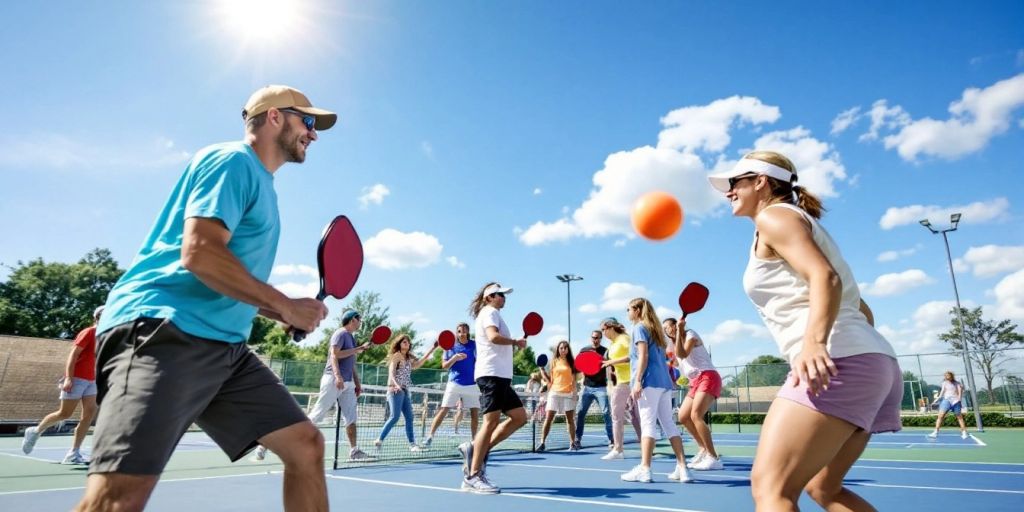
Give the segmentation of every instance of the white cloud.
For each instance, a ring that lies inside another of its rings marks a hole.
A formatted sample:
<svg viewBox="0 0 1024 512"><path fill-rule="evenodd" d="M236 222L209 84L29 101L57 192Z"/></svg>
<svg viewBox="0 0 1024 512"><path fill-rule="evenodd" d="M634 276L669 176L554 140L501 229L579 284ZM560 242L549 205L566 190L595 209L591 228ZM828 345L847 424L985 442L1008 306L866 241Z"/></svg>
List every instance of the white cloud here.
<svg viewBox="0 0 1024 512"><path fill-rule="evenodd" d="M619 313L624 311L628 304L633 298L650 296L650 291L645 286L624 282L612 282L604 290L600 307L600 311Z"/></svg>
<svg viewBox="0 0 1024 512"><path fill-rule="evenodd" d="M455 256L449 256L445 258L446 262L453 267L461 269L466 267L465 263L461 261Z"/></svg>
<svg viewBox="0 0 1024 512"><path fill-rule="evenodd" d="M663 321L669 318L675 318L679 316L675 310L664 306L658 306L655 308L655 312L659 319Z"/></svg>
<svg viewBox="0 0 1024 512"><path fill-rule="evenodd" d="M420 148L426 157L432 160L434 159L434 149L432 145L429 141L422 141L420 144Z"/></svg>
<svg viewBox="0 0 1024 512"><path fill-rule="evenodd" d="M188 151L177 149L173 141L161 135L149 139L119 138L115 144L82 138L78 138L58 133L33 133L35 134L0 135L0 168L29 168L35 171L51 169L78 171L89 170L108 171L114 169L132 171L143 169L156 169L179 166L192 157Z"/></svg>
<svg viewBox="0 0 1024 512"><path fill-rule="evenodd" d="M859 117L861 107L857 106L844 111L835 117L831 123L831 134L836 135L840 134L854 124Z"/></svg>
<svg viewBox="0 0 1024 512"><path fill-rule="evenodd" d="M872 283L858 283L863 294L871 296L890 296L904 293L914 288L935 282L926 273L918 269L911 269L903 272L886 274L880 276Z"/></svg>
<svg viewBox="0 0 1024 512"><path fill-rule="evenodd" d="M754 144L754 149L778 151L787 156L794 164L798 170L799 184L819 196L832 197L837 196L834 186L835 182L844 180L846 176L845 168L833 146L813 138L808 130L802 127L797 127L790 130L770 132L757 139Z"/></svg>
<svg viewBox="0 0 1024 512"><path fill-rule="evenodd" d="M293 298L306 297L315 297L319 291L319 284L317 281L302 283L293 282L277 283L272 285L286 295Z"/></svg>
<svg viewBox="0 0 1024 512"><path fill-rule="evenodd" d="M720 152L732 142L728 131L734 125L773 123L778 120L781 115L779 107L764 105L758 98L734 96L717 100L705 106L691 106L673 110L660 120L664 128L658 136L658 149L662 148L692 152L701 150Z"/></svg>
<svg viewBox="0 0 1024 512"><path fill-rule="evenodd" d="M861 138L868 140L876 139L883 128L895 132L882 138L886 149L895 149L905 161L916 161L920 156L937 157L952 160L980 150L994 137L1007 131L1014 120L1013 113L1024 105L1024 74L1019 74L982 89L975 87L966 89L959 100L952 102L948 108L951 117L945 120L938 120L928 117L914 120L899 106L887 108L884 99L874 103L879 112L877 125L873 114L872 129Z"/></svg>
<svg viewBox="0 0 1024 512"><path fill-rule="evenodd" d="M599 312L599 308L596 304L590 303L581 305L578 309L578 311L585 314L591 314Z"/></svg>
<svg viewBox="0 0 1024 512"><path fill-rule="evenodd" d="M872 120L868 131L859 137L859 141L870 141L878 139L882 129L894 130L911 122L911 117L899 106L889 107L886 100L878 100L873 104L871 110L866 115Z"/></svg>
<svg viewBox="0 0 1024 512"><path fill-rule="evenodd" d="M387 270L408 268L413 267L420 268L438 263L443 247L436 237L422 232L403 233L394 229L389 228L381 231L364 243L364 249L367 260L371 265Z"/></svg>
<svg viewBox="0 0 1024 512"><path fill-rule="evenodd" d="M996 299L995 311L994 312L997 319L1011 319L1018 322L1024 322L1024 268L1016 272L1005 277L996 285L993 291Z"/></svg>
<svg viewBox="0 0 1024 512"><path fill-rule="evenodd" d="M758 324L749 324L737 319L732 319L719 323L712 332L704 337L709 344L717 344L738 341L746 341L752 338L761 339L771 339L770 333L764 325Z"/></svg>
<svg viewBox="0 0 1024 512"><path fill-rule="evenodd" d="M914 205L903 207L889 207L878 223L883 230L887 230L904 225L916 224L923 219L929 219L935 227L945 226L949 224L950 215L954 213L962 213L961 224L978 224L990 221L1006 219L1010 201L1001 197L988 201L981 201L965 205L946 207L934 205Z"/></svg>
<svg viewBox="0 0 1024 512"><path fill-rule="evenodd" d="M371 204L379 205L383 203L384 198L390 194L390 190L384 185L379 183L369 187L364 187L362 190L362 194L358 199L361 208L366 209Z"/></svg>
<svg viewBox="0 0 1024 512"><path fill-rule="evenodd" d="M879 325L878 330L893 346L897 354L916 354L942 352L950 350L950 346L938 338L939 335L951 330L951 312L955 304L955 301L930 301L918 307L909 321L897 327L886 325ZM972 302L968 301L961 304L966 308L975 307ZM880 317L877 310L875 317Z"/></svg>
<svg viewBox="0 0 1024 512"><path fill-rule="evenodd" d="M304 276L318 278L318 270L312 266L299 264L282 264L273 266L271 274L273 276Z"/></svg>
<svg viewBox="0 0 1024 512"><path fill-rule="evenodd" d="M627 243L627 239L618 239L620 240L616 240L613 244L613 247L618 248L625 247Z"/></svg>
<svg viewBox="0 0 1024 512"><path fill-rule="evenodd" d="M539 188L534 188L533 193L533 195L541 195L543 191L542 190L542 189L538 187Z"/></svg>
<svg viewBox="0 0 1024 512"><path fill-rule="evenodd" d="M730 130L736 126L756 125L777 120L780 114L777 107L763 105L757 98L731 97L703 106L690 106L672 111L661 120L665 128L659 133L657 147L647 145L614 153L606 157L603 168L593 174L590 195L571 212L552 222L538 221L519 234L520 243L530 246L579 237L635 236L630 219L631 209L637 198L650 191L661 190L675 197L683 207L685 216L691 223L703 216L712 215L726 204L724 197L709 186L706 178L709 171L727 169L736 163L722 152L731 141ZM754 147L782 150L797 164L803 184L817 195L835 196L833 181L845 179L845 171L833 147L811 137L806 129L798 127L791 130L767 133L759 138ZM709 165L697 155L697 151L712 152Z"/></svg>
<svg viewBox="0 0 1024 512"><path fill-rule="evenodd" d="M912 248L908 249L884 251L877 257L877 262L888 262L895 261L901 258L915 254L921 247L921 244Z"/></svg>
<svg viewBox="0 0 1024 512"><path fill-rule="evenodd" d="M1024 246L1007 246L987 245L985 246L969 248L962 259L958 258L954 262L954 267L959 271L969 271L973 269L974 276L985 278L1019 270L1024 268Z"/></svg>

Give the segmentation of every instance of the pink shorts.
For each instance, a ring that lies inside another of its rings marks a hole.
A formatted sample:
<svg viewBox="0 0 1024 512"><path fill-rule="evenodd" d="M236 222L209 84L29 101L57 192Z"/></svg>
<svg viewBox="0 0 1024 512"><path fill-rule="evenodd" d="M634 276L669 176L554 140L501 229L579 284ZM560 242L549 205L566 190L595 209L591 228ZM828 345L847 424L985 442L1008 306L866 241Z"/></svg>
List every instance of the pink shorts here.
<svg viewBox="0 0 1024 512"><path fill-rule="evenodd" d="M871 433L901 431L900 409L903 396L902 374L896 359L884 354L870 353L833 359L839 374L831 378L829 388L816 397L809 394L807 384L803 382L793 387L792 371L777 396L803 405L827 415L839 418Z"/></svg>
<svg viewBox="0 0 1024 512"><path fill-rule="evenodd" d="M720 374L714 370L706 370L700 372L698 376L690 382L689 390L687 396L693 399L697 392L703 392L713 396L716 399L720 397L722 388L722 380Z"/></svg>

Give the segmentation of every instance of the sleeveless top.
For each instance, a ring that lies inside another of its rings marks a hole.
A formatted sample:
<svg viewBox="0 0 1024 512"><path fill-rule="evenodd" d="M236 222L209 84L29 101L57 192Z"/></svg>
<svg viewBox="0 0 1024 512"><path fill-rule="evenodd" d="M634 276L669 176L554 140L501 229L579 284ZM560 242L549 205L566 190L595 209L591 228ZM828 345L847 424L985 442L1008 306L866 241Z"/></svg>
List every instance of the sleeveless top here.
<svg viewBox="0 0 1024 512"><path fill-rule="evenodd" d="M411 362L404 358L398 360L392 364L396 364L395 375L395 380L403 390L411 386L412 382L411 379L412 367Z"/></svg>
<svg viewBox="0 0 1024 512"><path fill-rule="evenodd" d="M696 338L702 344L694 346L689 355L684 358L677 358L681 365L684 374L689 379L695 378L703 371L714 371L716 369L711 360L710 354L707 350L702 339L694 330L686 330L686 338Z"/></svg>
<svg viewBox="0 0 1024 512"><path fill-rule="evenodd" d="M791 363L801 351L809 314L809 285L784 259L773 259L769 260L758 258L755 251L758 238L755 233L755 239L752 245L748 264L743 277L744 289L771 333L784 357ZM832 359L868 353L881 353L895 358L894 350L887 340L869 323L860 309L861 298L857 282L834 241L812 216L794 205L783 203L776 203L767 207L783 207L797 212L809 223L813 239L840 277L842 290L838 314L827 340L827 350Z"/></svg>

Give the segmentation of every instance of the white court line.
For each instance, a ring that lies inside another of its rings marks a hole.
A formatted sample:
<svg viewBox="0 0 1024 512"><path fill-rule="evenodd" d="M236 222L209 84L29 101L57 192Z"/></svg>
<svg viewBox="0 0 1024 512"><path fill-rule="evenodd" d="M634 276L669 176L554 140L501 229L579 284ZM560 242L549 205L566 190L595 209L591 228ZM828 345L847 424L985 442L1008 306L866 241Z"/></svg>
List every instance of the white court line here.
<svg viewBox="0 0 1024 512"><path fill-rule="evenodd" d="M972 434L969 434L970 438L975 441L978 445L983 446L987 446L987 444L983 442L978 438Z"/></svg>
<svg viewBox="0 0 1024 512"><path fill-rule="evenodd" d="M18 454L14 453L4 452L0 452L0 455L6 455L12 457L33 460L53 464L61 462L51 459L47 459Z"/></svg>
<svg viewBox="0 0 1024 512"><path fill-rule="evenodd" d="M158 485L164 483L193 481L213 479L217 479L241 477L256 476L283 473L280 471L268 471L264 472L252 473L199 477L192 477L173 479L163 479L159 480ZM8 491L0 492L0 496L8 495L27 494L64 491L73 490L84 490L85 486L78 486L74 487L54 488L16 491Z"/></svg>
<svg viewBox="0 0 1024 512"><path fill-rule="evenodd" d="M964 461L937 461L917 460L895 459L877 459L859 458L858 462L903 462L929 464L964 464L988 466L998 466L1002 465L1013 466L1024 466L1024 463L1000 462L986 462ZM752 459L755 457L748 455L729 455L728 458L732 459L737 458Z"/></svg>
<svg viewBox="0 0 1024 512"><path fill-rule="evenodd" d="M585 505L596 505L620 508L674 512L702 512L696 510L621 503L614 503L606 501L556 497L503 492L494 496L512 497L550 501L564 502ZM454 488L399 482L333 475L327 474L327 478L402 487L460 493L466 492L458 488Z"/></svg>
<svg viewBox="0 0 1024 512"><path fill-rule="evenodd" d="M956 446L972 448L978 446L965 443L945 443L933 441L921 441L917 442L909 441L877 441L871 440L868 444L869 448L873 446L882 445L911 446ZM723 446L732 446L755 445L760 441L753 439L729 439L719 443ZM718 437L714 435L712 437Z"/></svg>
<svg viewBox="0 0 1024 512"><path fill-rule="evenodd" d="M856 482L844 482L844 485L862 486L869 487L900 488L926 490L939 490L1014 494L1024 494L1024 491L995 489L963 488L937 487L902 485L893 485ZM555 469L597 472L613 472L622 473L621 470L602 469L582 467L546 465L538 464L506 463L492 462L491 465L499 466L500 465ZM749 476L738 476L704 472L691 472L691 476L695 477L697 482L703 478L711 478L735 480L749 480Z"/></svg>

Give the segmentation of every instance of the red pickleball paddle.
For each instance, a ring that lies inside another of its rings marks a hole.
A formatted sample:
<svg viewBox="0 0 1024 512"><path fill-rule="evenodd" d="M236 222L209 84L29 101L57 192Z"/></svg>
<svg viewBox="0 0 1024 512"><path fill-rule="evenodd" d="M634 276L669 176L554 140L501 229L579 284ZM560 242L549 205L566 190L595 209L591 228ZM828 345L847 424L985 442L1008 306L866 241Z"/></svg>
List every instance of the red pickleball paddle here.
<svg viewBox="0 0 1024 512"><path fill-rule="evenodd" d="M689 314L699 311L704 307L709 296L709 292L708 288L701 284L696 282L691 282L684 288L679 297L679 305L682 311L684 319Z"/></svg>
<svg viewBox="0 0 1024 512"><path fill-rule="evenodd" d="M452 331L448 330L444 330L439 333L437 341L438 345L444 350L450 350L454 347L456 340L456 336Z"/></svg>
<svg viewBox="0 0 1024 512"><path fill-rule="evenodd" d="M364 257L361 241L350 220L345 215L338 215L324 228L317 252L320 285L317 300L323 301L328 295L341 300L348 295L358 280L363 264ZM307 332L296 330L293 334L293 338L296 342L304 339Z"/></svg>
<svg viewBox="0 0 1024 512"><path fill-rule="evenodd" d="M602 356L595 351L583 351L576 357L574 361L576 369L588 376L592 376L601 371L601 365L603 360Z"/></svg>
<svg viewBox="0 0 1024 512"><path fill-rule="evenodd" d="M371 335L371 342L376 345L380 345L385 343L392 337L392 332L390 328L384 325L381 325L374 329Z"/></svg>

